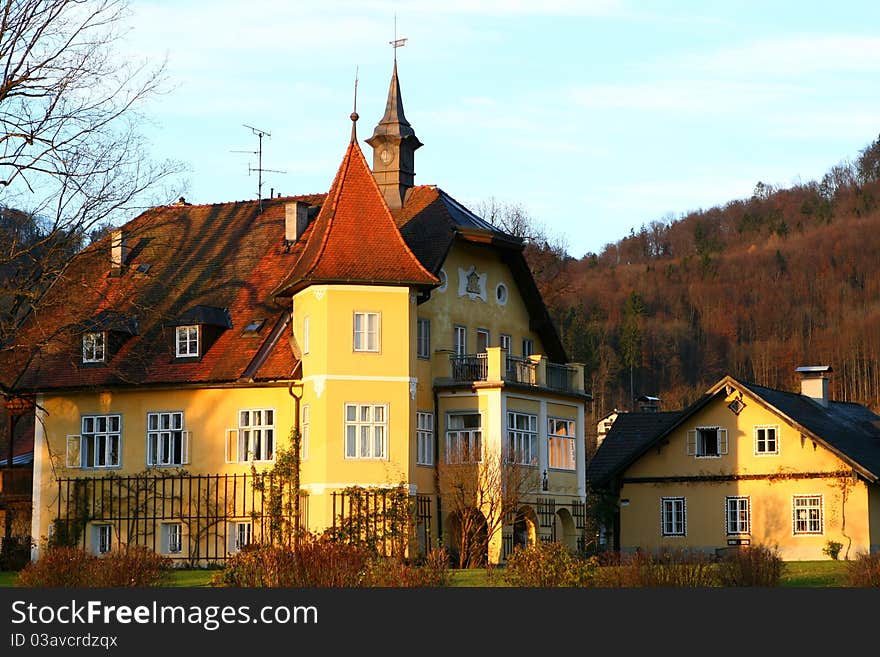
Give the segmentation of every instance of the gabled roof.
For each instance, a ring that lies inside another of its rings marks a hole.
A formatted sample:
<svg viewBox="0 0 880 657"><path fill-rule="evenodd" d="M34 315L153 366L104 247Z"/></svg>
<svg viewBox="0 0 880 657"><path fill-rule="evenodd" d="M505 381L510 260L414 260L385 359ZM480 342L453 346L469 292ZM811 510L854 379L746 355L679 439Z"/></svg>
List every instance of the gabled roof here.
<svg viewBox="0 0 880 657"><path fill-rule="evenodd" d="M439 279L425 268L407 244L397 226L356 140L350 142L325 202L311 228L307 244L290 275L277 289L277 296L289 296L306 286L318 283L345 283L410 285L428 287L439 284Z"/></svg>
<svg viewBox="0 0 880 657"><path fill-rule="evenodd" d="M287 306L274 302L273 289L290 272L303 250L304 239L290 246L284 244L285 204L295 199L313 206L322 204L323 194L207 205L171 205L152 208L121 227L130 248L127 264L117 275L111 275L110 236L86 248L73 259L24 324L13 353L25 370L15 386L19 392L133 384L171 384L239 381L245 376L258 381L290 378L298 364L297 352L287 340L278 340L278 331L290 321ZM110 328L137 326L137 330L124 333L124 342L106 365L83 365L81 335L86 326ZM219 335L202 358L188 362L175 361L173 328L182 322L204 323L217 329ZM242 329L256 318L265 320L258 334L242 334Z"/></svg>
<svg viewBox="0 0 880 657"><path fill-rule="evenodd" d="M743 382L727 375L712 387L700 399L685 410L676 412L630 413L621 414L612 426L589 466L587 476L591 485L597 488L604 488L642 456L715 398L725 395L729 385L739 390L748 398L785 419L807 436L835 454L871 482L880 480L880 417L862 405L831 401L826 408L804 395ZM653 423L651 417L658 418Z"/></svg>
<svg viewBox="0 0 880 657"><path fill-rule="evenodd" d="M455 240L481 245L490 245L498 249L502 260L510 269L522 295L531 319L531 328L539 334L547 355L552 362L563 363L568 360L560 338L523 254L524 243L522 239L506 233L481 218L440 188L432 185L421 185L409 189L404 206L392 213L403 237L427 269L437 275Z"/></svg>

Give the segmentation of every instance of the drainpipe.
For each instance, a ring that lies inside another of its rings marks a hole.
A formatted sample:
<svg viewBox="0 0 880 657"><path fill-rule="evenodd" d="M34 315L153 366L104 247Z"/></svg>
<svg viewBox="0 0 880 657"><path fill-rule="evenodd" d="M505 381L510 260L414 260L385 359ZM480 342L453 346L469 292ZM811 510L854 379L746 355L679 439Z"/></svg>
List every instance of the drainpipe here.
<svg viewBox="0 0 880 657"><path fill-rule="evenodd" d="M288 392L292 398L294 403L294 429L293 436L294 480L293 484L294 492L294 543L298 546L300 539L300 464L301 445L300 422L300 404L302 396L302 383L292 379L288 387ZM296 385L300 390L299 395L295 394L293 389Z"/></svg>
<svg viewBox="0 0 880 657"><path fill-rule="evenodd" d="M438 547L442 544L442 529L443 525L442 516L442 508L440 491L439 468L440 457L439 442L439 429L440 425L439 410L439 402L436 388L433 393L434 415L434 443L435 461L434 469L437 513Z"/></svg>

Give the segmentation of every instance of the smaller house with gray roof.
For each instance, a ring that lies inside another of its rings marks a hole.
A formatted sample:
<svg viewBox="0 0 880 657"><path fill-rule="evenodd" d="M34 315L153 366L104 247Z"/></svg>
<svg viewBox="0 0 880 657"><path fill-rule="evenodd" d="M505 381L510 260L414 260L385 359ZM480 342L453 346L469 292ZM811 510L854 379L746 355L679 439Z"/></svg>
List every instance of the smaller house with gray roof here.
<svg viewBox="0 0 880 657"><path fill-rule="evenodd" d="M880 550L880 417L862 405L829 400L830 366L797 368L802 380L800 393L773 389L726 376L708 390L697 402L682 411L620 414L588 467L588 480L592 490L617 500L613 529L613 548L625 551L688 548L714 553L744 545L776 547L785 560L814 560L827 558L822 551L830 541L842 544L840 557L854 557L857 553Z"/></svg>

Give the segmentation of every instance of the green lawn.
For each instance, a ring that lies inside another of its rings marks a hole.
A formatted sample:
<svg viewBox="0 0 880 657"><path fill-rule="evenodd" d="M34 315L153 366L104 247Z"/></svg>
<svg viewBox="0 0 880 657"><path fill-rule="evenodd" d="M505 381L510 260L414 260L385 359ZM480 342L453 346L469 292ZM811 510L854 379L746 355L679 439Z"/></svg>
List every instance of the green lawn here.
<svg viewBox="0 0 880 657"><path fill-rule="evenodd" d="M786 562L781 587L847 587L846 568L846 561L820 561ZM492 569L476 568L474 569L451 569L451 587L506 587L503 569ZM176 587L196 587L211 586L212 577L219 571L213 569L176 569L170 573L168 585ZM14 587L17 573L8 571L0 572L0 587Z"/></svg>

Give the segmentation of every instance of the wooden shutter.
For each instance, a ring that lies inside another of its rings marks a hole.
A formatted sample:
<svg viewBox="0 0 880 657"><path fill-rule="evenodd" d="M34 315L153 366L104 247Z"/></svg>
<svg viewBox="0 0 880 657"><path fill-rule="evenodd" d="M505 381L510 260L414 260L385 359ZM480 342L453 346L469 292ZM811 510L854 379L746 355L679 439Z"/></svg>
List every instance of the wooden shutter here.
<svg viewBox="0 0 880 657"><path fill-rule="evenodd" d="M727 429L718 428L718 444L719 454L723 455L728 453L728 433Z"/></svg>
<svg viewBox="0 0 880 657"><path fill-rule="evenodd" d="M181 460L182 464L190 464L190 442L191 432L187 430L181 431Z"/></svg>
<svg viewBox="0 0 880 657"><path fill-rule="evenodd" d="M688 456L696 456L697 431L694 429L687 431L687 448L686 446Z"/></svg>
<svg viewBox="0 0 880 657"><path fill-rule="evenodd" d="M71 468L82 468L81 457L81 435L67 435L66 440L66 467Z"/></svg>
<svg viewBox="0 0 880 657"><path fill-rule="evenodd" d="M226 431L226 463L238 463L238 449L239 429L232 429L228 428Z"/></svg>

